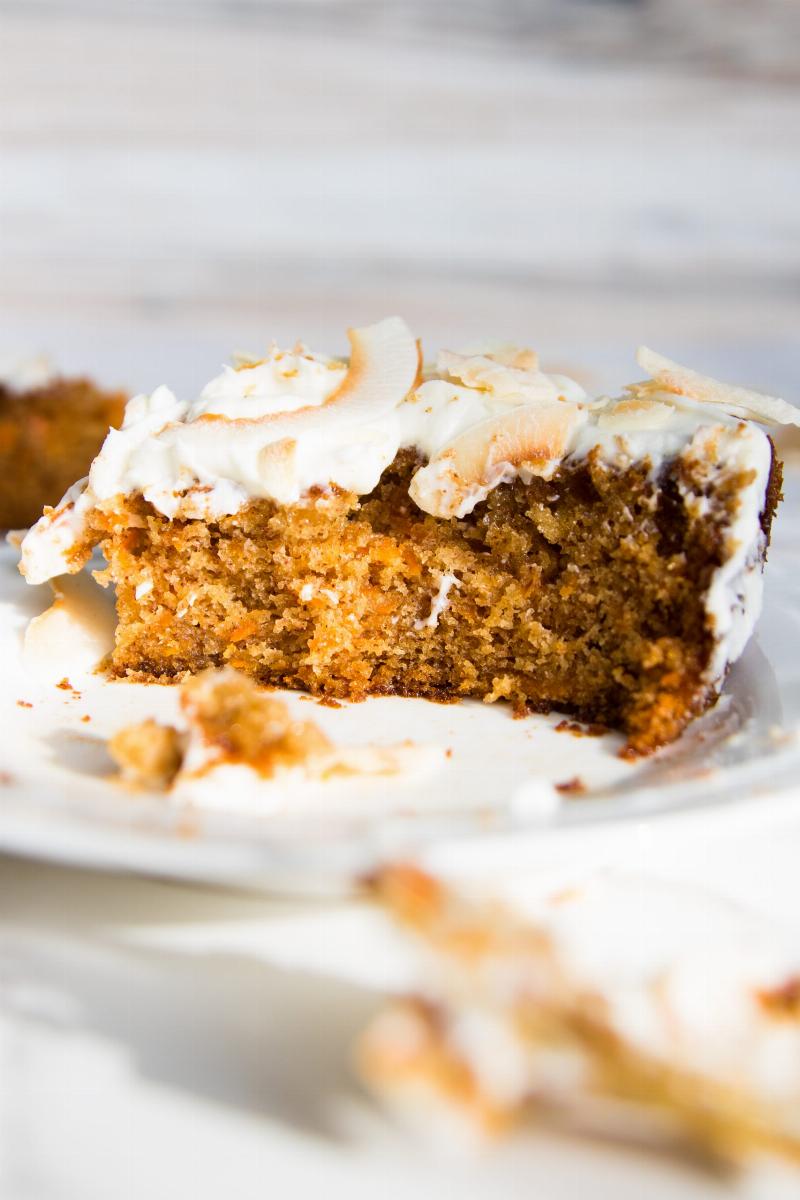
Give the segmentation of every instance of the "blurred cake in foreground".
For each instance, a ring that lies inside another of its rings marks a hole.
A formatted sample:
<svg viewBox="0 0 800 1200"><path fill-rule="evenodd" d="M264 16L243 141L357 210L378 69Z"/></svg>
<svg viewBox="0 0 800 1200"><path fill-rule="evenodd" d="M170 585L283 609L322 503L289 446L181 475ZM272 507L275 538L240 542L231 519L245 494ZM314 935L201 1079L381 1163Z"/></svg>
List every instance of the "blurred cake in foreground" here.
<svg viewBox="0 0 800 1200"><path fill-rule="evenodd" d="M38 519L45 505L55 504L75 479L87 472L111 426L121 423L127 397L121 392L104 392L86 378L66 379L55 374L45 358L24 358L15 360L0 360L0 528L21 528L29 526Z"/></svg>
<svg viewBox="0 0 800 1200"><path fill-rule="evenodd" d="M88 475L45 514L23 543L21 570L31 584L80 569L98 544L109 564L100 581L115 583L119 621L110 671L132 679L176 680L211 666L233 665L260 681L348 699L389 694L510 701L517 713L556 709L626 731L630 754L647 753L675 738L717 695L729 666L741 654L760 611L763 564L782 475L771 441L756 422L798 424L800 413L785 402L711 380L643 350L638 361L649 379L628 387L621 397L590 399L575 381L541 371L536 353L507 346L440 354L435 367L423 371L418 343L400 318L350 332L350 362L313 355L302 346L236 362L191 401L179 400L166 387L129 401L122 430L111 430Z"/></svg>
<svg viewBox="0 0 800 1200"><path fill-rule="evenodd" d="M557 1119L575 1129L633 1139L680 1139L721 1158L737 1160L751 1153L775 1152L800 1160L800 952L772 927L707 894L612 874L593 877L584 885L548 891L532 879L504 887L502 899L458 893L413 867L386 868L373 882L374 892L393 918L414 936L419 953L417 993L383 1011L360 1041L358 1060L365 1080L424 1129L438 1113L493 1134L525 1118Z"/></svg>

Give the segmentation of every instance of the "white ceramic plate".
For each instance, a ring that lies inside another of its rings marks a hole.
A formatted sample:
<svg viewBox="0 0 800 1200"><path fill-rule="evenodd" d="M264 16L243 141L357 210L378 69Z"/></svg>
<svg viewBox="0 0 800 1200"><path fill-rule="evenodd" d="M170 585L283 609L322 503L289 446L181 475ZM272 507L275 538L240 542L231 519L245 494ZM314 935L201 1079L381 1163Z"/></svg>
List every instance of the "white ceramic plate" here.
<svg viewBox="0 0 800 1200"><path fill-rule="evenodd" d="M176 689L108 682L93 672L85 648L70 638L44 663L23 653L22 636L29 619L50 604L50 588L28 588L16 572L16 553L8 547L0 557L0 650L5 668L0 685L3 719L0 737L0 848L43 858L185 878L308 892L340 885L384 858L496 834L574 837L577 828L705 806L734 804L787 791L800 775L800 472L790 472L767 568L766 604L757 635L731 674L720 702L675 745L651 760L631 765L617 758L620 737L587 738L556 731L558 716L512 720L507 706L466 703L449 706L389 697L331 710L292 693L285 697L297 714L315 719L336 742L355 744L413 742L447 747L452 753L427 775L366 779L287 790L276 801L274 787L262 810L228 788L218 804L177 805L162 797L133 792L114 781L104 741L126 722L151 715L166 721L175 713ZM561 795L553 785L578 777L587 790L579 796ZM66 677L72 687L56 686Z"/></svg>

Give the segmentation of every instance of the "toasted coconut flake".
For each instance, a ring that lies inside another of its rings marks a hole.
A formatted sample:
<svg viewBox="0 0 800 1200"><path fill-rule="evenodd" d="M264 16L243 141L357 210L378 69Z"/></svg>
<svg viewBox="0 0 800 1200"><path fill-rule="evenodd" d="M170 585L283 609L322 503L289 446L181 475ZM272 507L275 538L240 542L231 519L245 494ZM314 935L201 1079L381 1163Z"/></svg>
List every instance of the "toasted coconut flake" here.
<svg viewBox="0 0 800 1200"><path fill-rule="evenodd" d="M717 403L735 416L775 425L800 425L800 410L782 399L719 381L683 366L643 346L636 352L637 363L666 391L687 396L700 402Z"/></svg>
<svg viewBox="0 0 800 1200"><path fill-rule="evenodd" d="M194 421L195 427L210 426L221 419L238 426L253 425L269 427L274 439L295 438L306 427L320 428L326 420L353 417L373 418L392 409L404 399L417 383L421 372L421 348L402 318L389 318L371 326L347 330L351 346L351 357L347 373L339 385L321 405L315 404L285 412L278 412L259 417L222 417L215 413L204 413ZM215 440L219 434L212 428L207 435Z"/></svg>
<svg viewBox="0 0 800 1200"><path fill-rule="evenodd" d="M478 359L486 359L498 365L519 370L536 372L540 369L539 356L533 349L519 347L510 343L487 343L459 352L444 350L440 352L437 361L440 370L461 379L458 373L461 367Z"/></svg>
<svg viewBox="0 0 800 1200"><path fill-rule="evenodd" d="M531 349L512 346L498 348L491 355L495 360L513 368L529 371L539 371L539 358L537 353Z"/></svg>
<svg viewBox="0 0 800 1200"><path fill-rule="evenodd" d="M393 317L364 328L348 330L348 336L351 346L351 358L348 372L340 386L325 402L323 410L335 406L340 410L344 406L353 411L363 408L375 412L391 408L404 399L414 386L420 372L422 359L419 345L406 324L401 318Z"/></svg>
<svg viewBox="0 0 800 1200"><path fill-rule="evenodd" d="M441 374L449 376L467 386L490 392L498 399L510 398L547 401L558 399L559 389L554 380L539 370L537 355L532 351L506 346L485 353L471 354L441 351L437 359L437 367Z"/></svg>
<svg viewBox="0 0 800 1200"><path fill-rule="evenodd" d="M289 480L298 437L308 428L319 434L329 421L352 423L374 419L398 406L416 385L421 374L422 354L420 345L401 318L389 318L374 325L347 331L352 348L348 372L340 385L323 404L269 417L256 423L268 423L274 440L261 451L259 467L262 478L269 474L272 481Z"/></svg>
<svg viewBox="0 0 800 1200"><path fill-rule="evenodd" d="M521 406L473 426L437 455L413 477L409 490L412 499L424 510L438 516L464 516L500 482L519 468L527 469L531 474L546 476L565 454L571 433L586 419L586 413L579 405L568 403L551 403L546 405Z"/></svg>
<svg viewBox="0 0 800 1200"><path fill-rule="evenodd" d="M243 350L235 350L232 354L232 362L233 370L237 372L253 369L264 364L267 360L263 356L259 356Z"/></svg>
<svg viewBox="0 0 800 1200"><path fill-rule="evenodd" d="M598 425L605 430L619 428L624 431L653 430L661 428L667 424L674 412L672 406L658 401L637 397L632 397L620 401L598 415Z"/></svg>

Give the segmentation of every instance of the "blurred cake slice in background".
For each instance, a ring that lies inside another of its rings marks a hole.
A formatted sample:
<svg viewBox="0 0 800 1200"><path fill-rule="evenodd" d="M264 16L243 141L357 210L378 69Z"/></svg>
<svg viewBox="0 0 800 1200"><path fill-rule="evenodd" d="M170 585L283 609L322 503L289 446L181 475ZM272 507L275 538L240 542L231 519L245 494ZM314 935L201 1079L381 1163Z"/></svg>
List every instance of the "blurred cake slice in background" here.
<svg viewBox="0 0 800 1200"><path fill-rule="evenodd" d="M103 390L87 378L65 378L59 375L45 356L0 357L0 528L11 529L28 527L40 517L45 506L56 504L75 479L86 475L110 428L121 423L126 401L124 392Z"/></svg>
<svg viewBox="0 0 800 1200"><path fill-rule="evenodd" d="M419 953L415 991L380 1014L359 1042L358 1063L368 1084L424 1129L442 1115L445 1126L492 1134L529 1120L558 1121L575 1130L634 1140L678 1141L728 1161L767 1151L800 1160L800 946L788 935L707 893L624 875L600 873L577 885L549 889L533 878L504 885L501 898L484 893L458 892L413 867L386 868L371 882L376 896L397 923L410 934Z"/></svg>

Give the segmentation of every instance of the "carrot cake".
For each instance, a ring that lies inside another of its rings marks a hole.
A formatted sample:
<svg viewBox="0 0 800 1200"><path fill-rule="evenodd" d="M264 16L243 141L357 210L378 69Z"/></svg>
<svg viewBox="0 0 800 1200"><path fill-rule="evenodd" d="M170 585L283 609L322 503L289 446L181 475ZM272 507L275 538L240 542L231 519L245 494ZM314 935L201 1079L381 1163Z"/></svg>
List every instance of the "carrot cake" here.
<svg viewBox="0 0 800 1200"><path fill-rule="evenodd" d="M102 445L109 428L122 420L126 399L122 392L106 392L86 378L63 378L54 373L46 359L30 358L0 363L0 528L26 528L37 520L45 506L55 504L77 477L85 474Z"/></svg>
<svg viewBox="0 0 800 1200"><path fill-rule="evenodd" d="M491 1134L536 1115L597 1133L687 1140L696 1148L730 1161L771 1151L800 1161L800 962L796 945L771 925L704 893L609 872L566 885L529 878L504 885L501 895L455 889L412 867L387 867L371 882L375 895L410 940L409 993L381 1013L359 1042L358 1060L363 1076L379 1093L426 1128L439 1113Z"/></svg>
<svg viewBox="0 0 800 1200"><path fill-rule="evenodd" d="M116 586L118 626L109 668L115 677L175 681L212 666L232 665L260 682L349 699L388 694L509 701L517 713L555 710L626 731L630 754L645 754L672 740L713 700L752 632L761 604L762 570L782 472L763 424L799 424L800 411L781 400L717 382L643 349L637 359L645 377L615 398L591 398L571 378L543 372L534 352L504 345L439 355L435 367L423 369L419 345L403 321L395 317L350 333L350 361L313 354L302 346L236 361L189 402L163 387L129 401L121 430L111 430L88 475L42 516L23 542L21 570L32 585L81 568L98 544L108 565L96 578Z"/></svg>

